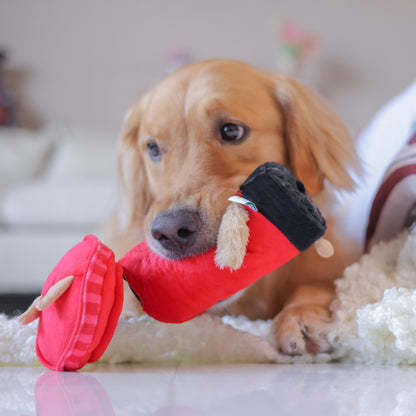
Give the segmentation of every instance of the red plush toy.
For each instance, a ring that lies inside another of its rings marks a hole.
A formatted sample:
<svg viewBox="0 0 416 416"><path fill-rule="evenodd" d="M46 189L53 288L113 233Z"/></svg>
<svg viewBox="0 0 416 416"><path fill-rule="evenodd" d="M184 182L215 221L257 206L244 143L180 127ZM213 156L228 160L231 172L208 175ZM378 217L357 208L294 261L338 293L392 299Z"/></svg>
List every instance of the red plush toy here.
<svg viewBox="0 0 416 416"><path fill-rule="evenodd" d="M93 236L88 236L63 257L47 279L41 295L27 312L20 317L21 323L28 323L40 316L36 347L39 361L52 370L76 370L100 358L112 338L121 312L123 300L123 276L140 301L146 313L156 319L164 322L179 323L193 318L218 302L241 290L288 261L322 237L326 230L325 221L318 210L305 194L304 187L285 166L275 163L267 163L257 168L240 188L240 195L230 199L251 207L245 208L233 202L227 210L220 228L217 247L199 255L175 261L163 258L152 252L144 241L124 256L119 262L115 262L113 252ZM317 248L322 257L331 255L331 245L323 239Z"/></svg>

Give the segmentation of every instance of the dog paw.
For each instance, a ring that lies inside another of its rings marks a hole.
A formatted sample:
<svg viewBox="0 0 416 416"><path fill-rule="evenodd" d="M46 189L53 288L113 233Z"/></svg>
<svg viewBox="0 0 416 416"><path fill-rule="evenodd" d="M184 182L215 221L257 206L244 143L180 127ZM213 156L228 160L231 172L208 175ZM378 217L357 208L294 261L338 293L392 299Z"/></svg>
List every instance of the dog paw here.
<svg viewBox="0 0 416 416"><path fill-rule="evenodd" d="M320 305L311 304L309 305L287 307L280 312L273 321L272 326L273 335L276 341L279 352L292 356L297 355L325 353L331 352L332 348L328 340L328 335L331 328L332 321L329 310L325 307Z"/></svg>

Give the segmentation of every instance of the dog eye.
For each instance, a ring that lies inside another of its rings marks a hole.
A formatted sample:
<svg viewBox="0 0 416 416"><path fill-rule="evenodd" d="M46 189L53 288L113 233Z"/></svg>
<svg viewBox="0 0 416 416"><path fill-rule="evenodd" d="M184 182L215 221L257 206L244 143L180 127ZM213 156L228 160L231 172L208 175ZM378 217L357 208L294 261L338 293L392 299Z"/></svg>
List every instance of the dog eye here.
<svg viewBox="0 0 416 416"><path fill-rule="evenodd" d="M244 138L246 134L246 130L243 126L233 123L228 123L221 126L220 131L222 140L226 142L234 142L239 141Z"/></svg>
<svg viewBox="0 0 416 416"><path fill-rule="evenodd" d="M157 161L161 159L161 151L158 145L154 142L151 142L147 143L147 151L150 156L153 160Z"/></svg>

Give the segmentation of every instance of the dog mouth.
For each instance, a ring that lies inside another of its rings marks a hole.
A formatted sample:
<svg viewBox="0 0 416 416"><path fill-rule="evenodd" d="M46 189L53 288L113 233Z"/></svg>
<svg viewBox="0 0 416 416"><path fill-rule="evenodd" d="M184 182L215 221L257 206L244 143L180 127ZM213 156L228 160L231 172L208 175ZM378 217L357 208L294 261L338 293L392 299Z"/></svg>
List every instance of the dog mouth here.
<svg viewBox="0 0 416 416"><path fill-rule="evenodd" d="M150 232L147 240L150 247L153 251L162 256L173 260L177 260L198 255L214 247L216 243L219 225L217 221L212 221L202 212L191 207L181 207L175 209L163 212L156 216L150 227Z"/></svg>

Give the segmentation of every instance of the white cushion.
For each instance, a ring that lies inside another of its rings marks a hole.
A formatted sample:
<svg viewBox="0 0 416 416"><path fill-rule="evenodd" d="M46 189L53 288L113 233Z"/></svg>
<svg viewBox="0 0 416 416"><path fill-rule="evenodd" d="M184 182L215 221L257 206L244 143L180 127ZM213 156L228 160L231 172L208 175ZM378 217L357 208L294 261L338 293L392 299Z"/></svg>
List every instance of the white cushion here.
<svg viewBox="0 0 416 416"><path fill-rule="evenodd" d="M109 134L101 134L94 131L82 130L68 132L58 145L44 179L49 182L58 184L91 181L106 181L116 176L117 161L116 140L116 136Z"/></svg>
<svg viewBox="0 0 416 416"><path fill-rule="evenodd" d="M116 137L86 130L67 130L56 145L47 167L42 174L37 178L7 189L3 194L0 207L0 223L9 226L80 226L100 224L107 220L115 206L117 197L116 188L117 166Z"/></svg>
<svg viewBox="0 0 416 416"><path fill-rule="evenodd" d="M13 184L30 178L41 172L52 149L55 138L50 131L45 131L37 132L20 128L6 127L0 127L0 186L9 186Z"/></svg>
<svg viewBox="0 0 416 416"><path fill-rule="evenodd" d="M18 186L10 190L5 195L2 202L2 209L0 215L0 222L8 227L15 226L23 227L28 226L93 226L105 222L111 214L115 206L116 194L114 182L108 181L85 181L84 183L50 184L39 182Z"/></svg>

